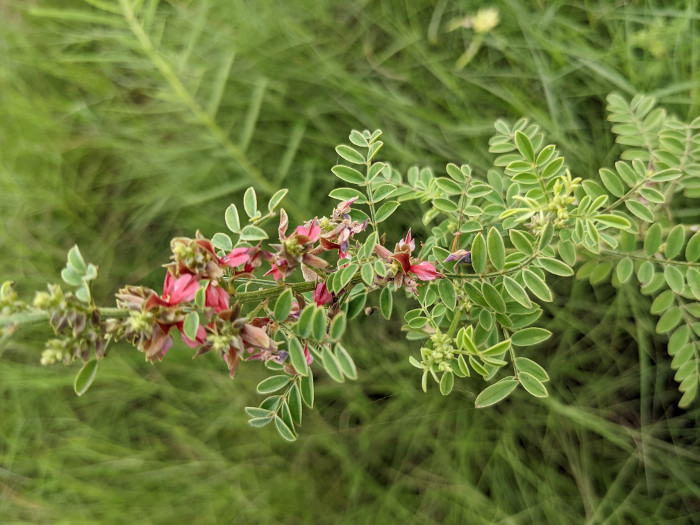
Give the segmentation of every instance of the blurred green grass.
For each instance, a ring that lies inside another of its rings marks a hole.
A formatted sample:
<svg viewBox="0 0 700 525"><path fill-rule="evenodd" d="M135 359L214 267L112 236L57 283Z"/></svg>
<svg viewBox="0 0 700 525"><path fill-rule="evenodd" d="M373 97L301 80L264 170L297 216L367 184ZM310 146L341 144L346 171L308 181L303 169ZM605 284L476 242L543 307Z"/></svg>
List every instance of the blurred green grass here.
<svg viewBox="0 0 700 525"><path fill-rule="evenodd" d="M212 234L223 228L223 209L253 183L261 193L283 185L292 189L287 206L300 220L305 212L327 214L335 145L353 128L383 128L387 143L382 156L402 170L416 163L442 170L445 162L468 162L481 174L489 164L487 141L494 118L530 116L558 143L578 176L591 177L617 154L604 115L604 96L611 91L651 93L682 118L697 115L700 103L698 1L537 1L451 2L398 1L253 3L240 1L18 1L0 3L0 275L15 280L24 294L57 278L66 251L75 241L102 272L96 294L106 303L122 282L158 284L172 235ZM6 347L0 362L0 514L3 522L100 523L400 523L600 523L691 522L700 519L698 410L680 411L663 341L655 339L646 299L628 291L561 281L557 303L547 308L549 326L558 339L536 353L552 375L552 399L540 403L522 395L493 410L472 409L477 387L463 386L449 398L422 392L407 359L415 346L403 341L397 326L369 317L356 324L349 343L361 372L359 382L341 385L319 377L316 411L306 414L298 443L283 444L269 428L257 432L246 425L242 407L257 403L254 387L262 371L244 366L233 383L213 355L192 362L181 347L155 368L125 347L115 348L88 395L77 399L72 392L72 369L39 367L42 334L28 334ZM466 69L457 73L453 65L470 41L470 31L444 32L449 21L491 5L499 7L501 22ZM406 209L393 235L414 222L417 208Z"/></svg>

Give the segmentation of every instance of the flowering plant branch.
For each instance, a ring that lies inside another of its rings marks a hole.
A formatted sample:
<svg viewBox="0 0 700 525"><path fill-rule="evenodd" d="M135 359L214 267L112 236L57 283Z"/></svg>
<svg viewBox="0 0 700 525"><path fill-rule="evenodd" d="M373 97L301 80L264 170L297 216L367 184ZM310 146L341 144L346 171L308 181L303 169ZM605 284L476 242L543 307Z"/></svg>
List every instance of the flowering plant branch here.
<svg viewBox="0 0 700 525"><path fill-rule="evenodd" d="M406 178L390 166L374 159L382 147L381 131L352 131L349 144L336 147L337 154L348 163L333 166L332 173L347 186L334 189L329 196L339 202L327 217L311 219L291 229L282 202L288 190L276 192L261 212L254 188L247 189L243 201L246 224L233 203L224 213L229 233L173 239L162 291L130 285L119 290L116 307L99 308L92 298L91 283L97 276L97 267L85 261L77 246L71 249L61 275L71 292L52 284L29 304L20 301L9 281L0 289L0 335L6 340L17 328L49 322L56 334L42 354L41 363L85 361L74 385L79 396L89 388L112 342L125 339L152 361L164 359L177 334L198 356L212 351L223 359L232 378L243 361L261 360L273 374L258 384L257 392L267 396L258 407L246 408L252 427L273 424L283 439L294 440L302 420L302 405L314 406L313 370L321 369L336 382L357 378L356 366L341 341L348 320L363 315L370 296L378 294L379 311L388 319L393 311L393 294L402 291L418 303L404 318L407 339L423 341L419 355L408 358L421 373L423 390L434 380L443 395L450 393L457 378L468 378L474 373L488 383L476 399L477 408L497 404L519 387L536 397L547 397L549 376L540 364L523 354L552 335L548 330L533 325L543 312L538 303L555 299L546 276L574 276L573 266L582 261L577 277L599 284L615 269L612 285L623 286L636 274L642 293L656 295L651 311L661 316L656 331L671 334L669 347L685 407L692 402L698 389L700 340L700 232L686 241L689 225L675 224L668 204L676 193L700 197L700 118L687 125L655 108L653 98L637 96L631 102L611 94L608 107L619 142L628 147L614 169L600 169L601 183L573 176L554 145L546 145L540 129L523 118L513 125L497 120L489 149L498 156L485 177L473 173L469 165L447 165L446 176L436 177L430 169L409 168ZM409 199L428 205L421 222L431 230L419 249L411 230L392 244L380 230L380 225ZM269 244L265 223L278 219L277 241ZM685 261L676 260L685 245Z"/></svg>

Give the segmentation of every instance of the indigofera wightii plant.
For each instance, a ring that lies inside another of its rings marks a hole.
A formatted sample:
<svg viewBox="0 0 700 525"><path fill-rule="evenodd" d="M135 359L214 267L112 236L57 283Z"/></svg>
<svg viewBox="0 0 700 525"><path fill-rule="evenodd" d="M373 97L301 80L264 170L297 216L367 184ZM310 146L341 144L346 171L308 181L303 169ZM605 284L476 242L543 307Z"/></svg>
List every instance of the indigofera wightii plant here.
<svg viewBox="0 0 700 525"><path fill-rule="evenodd" d="M679 406L692 404L698 390L700 338L700 234L696 225L683 224L674 217L671 202L678 194L691 199L700 198L700 117L687 124L656 107L653 97L637 96L630 101L617 94L608 96L609 118L623 150L621 160L600 170L600 180L582 180L536 126L523 119L511 125L499 119L489 145L496 158L487 173L474 173L469 165L448 164L444 175L437 176L429 169L410 168L404 176L388 164L375 160L382 146L381 131L351 131L348 145L337 146L336 153L346 162L330 169L343 184L329 193L338 203L325 218L312 218L292 228L281 204L287 190L276 192L261 211L254 188L247 189L243 199L244 219L233 203L224 213L229 233L173 239L162 292L139 286L127 286L118 291L116 307L100 308L94 303L90 287L98 268L86 262L77 247L71 249L61 275L71 292L53 284L25 305L8 282L3 285L0 297L2 337L6 340L20 327L49 321L56 334L41 355L41 364L85 362L75 381L75 391L81 396L95 379L99 360L107 356L111 343L125 339L152 361L164 359L176 333L199 355L212 351L223 359L232 378L243 361L261 360L272 374L256 386L265 398L259 406L246 408L252 427L272 424L284 439L295 440L304 405L314 406L314 369L339 382L358 377L354 362L341 342L347 323L375 304L386 319L392 316L394 294L401 293L413 299L417 306L405 314L403 329L409 341L421 341L420 351L408 359L419 371L424 391L434 382L445 396L459 379L481 389L475 405L482 408L500 402L519 387L536 397L546 397L549 377L532 348L552 336L549 330L535 326L542 312L538 303L554 300L547 276L570 277L587 278L594 285L612 278L614 287L639 282L641 293L654 296L651 313L660 316L656 332L670 335L668 347L681 393ZM388 240L381 227L404 202L417 199L425 207L421 225L429 230L419 248L411 229L398 239ZM270 243L264 225L277 219L277 240Z"/></svg>

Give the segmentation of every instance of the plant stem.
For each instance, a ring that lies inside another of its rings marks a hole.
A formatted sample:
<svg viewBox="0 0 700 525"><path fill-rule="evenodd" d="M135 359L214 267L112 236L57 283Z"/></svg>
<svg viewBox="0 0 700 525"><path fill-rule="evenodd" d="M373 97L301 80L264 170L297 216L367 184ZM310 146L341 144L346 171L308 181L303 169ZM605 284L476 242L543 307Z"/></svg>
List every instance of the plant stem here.
<svg viewBox="0 0 700 525"><path fill-rule="evenodd" d="M533 255L529 257L521 263L512 268L504 269L499 271L481 274L462 274L454 272L445 272L443 276L460 279L474 279L478 280L480 279L501 276L518 271L524 268L538 256L540 252L536 251Z"/></svg>
<svg viewBox="0 0 700 525"><path fill-rule="evenodd" d="M316 287L317 282L314 281L310 282L292 283L285 286L278 286L270 289L248 292L235 293L234 300L242 304L247 304L261 302L266 299L279 297L278 296L289 287L295 294L311 291Z"/></svg>
<svg viewBox="0 0 700 525"><path fill-rule="evenodd" d="M461 308L457 308L456 313L455 311L454 317L448 329L447 334L448 337L453 337L459 326L459 323L461 319L462 312Z"/></svg>
<svg viewBox="0 0 700 525"><path fill-rule="evenodd" d="M48 312L42 311L30 311L17 313L6 317L0 317L0 328L5 327L11 327L20 328L47 323L50 317ZM130 310L116 307L104 307L98 309L100 313L101 317L110 318L123 318L128 317Z"/></svg>
<svg viewBox="0 0 700 525"><path fill-rule="evenodd" d="M233 297L234 301L242 304L261 303L267 299L276 298L289 287L295 294L311 291L316 287L317 282L300 282L283 285L279 285L269 289L247 292L236 293ZM25 312L21 312L0 318L0 328L10 327L13 330L48 323L50 316L49 312L41 311L29 311ZM131 310L125 308L113 307L100 307L98 310L102 318L127 318L130 314ZM357 277L352 280L350 284L357 284L362 278Z"/></svg>
<svg viewBox="0 0 700 525"><path fill-rule="evenodd" d="M372 226L377 235L378 240L380 236L378 229L378 225L376 219L376 214L373 197L373 192L371 186L371 182L367 182L366 187L366 191L368 199L368 203L370 211L371 219ZM368 160L366 170L366 177L368 177L372 162Z"/></svg>
<svg viewBox="0 0 700 525"><path fill-rule="evenodd" d="M470 43L468 47L464 52L458 59L455 64L455 68L458 72L462 70L468 65L478 52L483 42L485 35L484 33L477 33L474 37Z"/></svg>
<svg viewBox="0 0 700 525"><path fill-rule="evenodd" d="M624 257L628 257L632 259L643 261L648 261L653 263L664 264L674 266L684 266L692 268L700 268L700 263L696 262L696 263L684 261L679 261L667 259L658 259L654 257L639 255L607 249L601 249L600 253L622 258Z"/></svg>

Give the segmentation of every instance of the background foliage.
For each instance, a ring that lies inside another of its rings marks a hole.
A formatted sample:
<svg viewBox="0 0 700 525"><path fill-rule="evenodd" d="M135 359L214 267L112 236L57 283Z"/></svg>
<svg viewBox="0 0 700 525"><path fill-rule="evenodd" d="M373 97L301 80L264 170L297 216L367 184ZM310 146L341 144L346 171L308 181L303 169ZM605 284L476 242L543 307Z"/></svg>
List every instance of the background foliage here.
<svg viewBox="0 0 700 525"><path fill-rule="evenodd" d="M692 120L700 107L698 2L609 1L468 3L470 11L457 2L262 2L91 0L3 2L0 6L0 208L0 274L18 281L20 293L57 279L67 250L75 241L102 270L95 294L104 304L124 281L155 286L164 276L152 263L167 259L169 238L200 228L206 236L222 229L223 211L250 184L267 193L283 185L293 188L293 219L302 219L306 209L324 215L333 204L321 199L335 184L329 168L338 161L333 148L353 128L384 129L384 157L403 169L415 163L441 171L446 162L470 163L476 172L490 164L487 139L495 118L529 116L559 145L575 175L590 179L619 156L603 112L609 91L650 93L681 119ZM521 393L497 408L474 411L474 392L461 386L447 399L434 389L423 395L407 358L411 352L397 328L371 316L355 323L349 345L361 372L359 381L342 385L317 378L316 410L305 419L300 438L293 446L246 426L242 407L257 402L253 387L262 376L250 366L232 383L216 358L192 363L187 351L172 351L164 364L152 368L134 352L111 353L89 395L76 399L69 370L38 367L40 333L3 350L0 379L3 403L0 426L0 513L6 521L161 523L174 517L193 522L455 522L486 523L658 521L699 518L697 408L682 412L663 340L657 339L648 299L629 288L567 281L555 284L558 300L544 306L554 338L536 355L550 373L550 400L541 402ZM457 72L453 66L473 37L472 30L445 31L451 20L471 14L481 5L499 7L501 21L466 68ZM697 210L678 207L675 217L697 222ZM405 225L414 224L419 208L404 207Z"/></svg>

